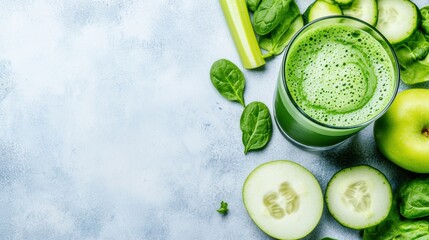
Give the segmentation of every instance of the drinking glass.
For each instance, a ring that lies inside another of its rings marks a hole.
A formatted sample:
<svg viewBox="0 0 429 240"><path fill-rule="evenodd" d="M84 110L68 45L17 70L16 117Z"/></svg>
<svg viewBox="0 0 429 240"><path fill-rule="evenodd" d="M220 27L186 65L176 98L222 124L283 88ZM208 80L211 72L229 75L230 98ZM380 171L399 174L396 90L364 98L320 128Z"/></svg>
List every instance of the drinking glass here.
<svg viewBox="0 0 429 240"><path fill-rule="evenodd" d="M293 143L304 148L311 150L323 150L332 148L338 145L370 124L384 114L387 110L395 97L398 90L400 78L398 61L392 47L383 35L376 29L372 26L356 18L345 16L331 16L316 20L308 24L295 34L285 51L278 79L277 87L274 98L274 117L278 127L285 137ZM291 95L287 85L286 70L289 53L292 47L303 34L310 30L321 26L334 25L342 24L362 30L368 33L380 43L388 55L393 66L394 76L394 87L392 91L389 95L390 99L388 103L383 110L365 122L352 126L335 126L323 123L311 117L304 111L299 106Z"/></svg>

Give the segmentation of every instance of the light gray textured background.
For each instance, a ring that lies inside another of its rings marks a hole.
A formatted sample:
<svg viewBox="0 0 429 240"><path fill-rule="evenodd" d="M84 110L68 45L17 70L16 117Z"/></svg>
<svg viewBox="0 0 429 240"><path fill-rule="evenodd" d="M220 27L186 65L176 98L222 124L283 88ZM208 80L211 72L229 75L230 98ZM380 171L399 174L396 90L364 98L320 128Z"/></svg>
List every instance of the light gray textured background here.
<svg viewBox="0 0 429 240"><path fill-rule="evenodd" d="M324 189L329 178L340 168L360 163L368 163L382 170L395 187L408 174L385 160L377 151L372 138L372 125L337 149L320 153L310 153L297 148L284 139L276 128L271 141L265 150L244 155L239 124L242 107L224 99L216 92L209 79L209 70L212 63L219 58L227 58L241 66L218 1L166 0L127 0L95 1L79 0L69 1L3 0L0 11L0 239L247 239L270 239L252 223L243 206L241 198L241 188L246 177L255 166L270 160L288 159L298 162L314 173ZM271 107L281 57L277 57L260 70L244 71L247 82L245 93L246 102L262 101ZM341 227L325 210L321 223L307 239L318 239L327 236L350 240L359 239L359 232ZM216 212L222 199L229 203L230 212L225 218ZM301 10L305 9L311 1L298 1ZM416 1L421 7L427 0ZM418 86L429 88L427 83Z"/></svg>

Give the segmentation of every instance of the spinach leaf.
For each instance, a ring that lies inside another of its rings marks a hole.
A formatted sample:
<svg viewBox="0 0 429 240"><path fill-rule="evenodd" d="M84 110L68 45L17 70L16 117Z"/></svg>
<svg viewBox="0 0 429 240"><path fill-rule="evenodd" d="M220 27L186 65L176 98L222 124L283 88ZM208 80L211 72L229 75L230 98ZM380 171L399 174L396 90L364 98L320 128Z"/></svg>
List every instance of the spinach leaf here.
<svg viewBox="0 0 429 240"><path fill-rule="evenodd" d="M395 52L398 58L401 68L401 78L405 84L413 84L426 81L429 81L429 42L421 31L417 31L412 37L411 39L395 47Z"/></svg>
<svg viewBox="0 0 429 240"><path fill-rule="evenodd" d="M298 6L294 0L290 0L287 10L284 15L280 17L281 19L280 23L272 30L267 34L260 36L259 41L259 46L263 49L269 52L262 56L265 58L281 54L286 47L289 42L295 34L300 29L304 26L304 22L302 17ZM257 26L255 23L255 32ZM262 6L263 2L260 4L262 8Z"/></svg>
<svg viewBox="0 0 429 240"><path fill-rule="evenodd" d="M400 211L401 215L407 218L411 219L420 218L424 217L429 216L429 178L425 179L415 179L411 181L405 183L400 189L399 195Z"/></svg>
<svg viewBox="0 0 429 240"><path fill-rule="evenodd" d="M396 200L394 199L391 210L388 216L384 221L377 225L364 230L363 240L394 240L392 239L401 240L427 240L429 236L429 232L428 228L429 224L429 221L425 220L418 220L402 219L400 215Z"/></svg>
<svg viewBox="0 0 429 240"><path fill-rule="evenodd" d="M283 51L287 44L293 36L299 29L303 27L304 24L301 16L300 11L294 0L290 4L287 14L284 19L273 31L266 35L260 37L259 40L260 47L266 50L272 55L278 55Z"/></svg>
<svg viewBox="0 0 429 240"><path fill-rule="evenodd" d="M401 69L400 74L401 72L401 79L404 83L409 84L414 84L422 82L429 81L429 54L425 59L420 61L416 61L406 65L406 67Z"/></svg>
<svg viewBox="0 0 429 240"><path fill-rule="evenodd" d="M212 83L222 96L229 100L238 102L242 105L245 106L243 95L244 91L245 83L245 79L243 74L237 66L228 60L224 59L220 59L213 63L210 72L210 77Z"/></svg>
<svg viewBox="0 0 429 240"><path fill-rule="evenodd" d="M271 137L272 131L272 123L271 116L269 110L265 104L261 102L252 102L246 106L241 116L240 123L240 127L242 131L242 140L244 147L244 152L246 155L249 151L263 148L268 143Z"/></svg>
<svg viewBox="0 0 429 240"><path fill-rule="evenodd" d="M298 5L293 0L290 4L289 9L287 12L287 14L284 18L282 22L271 32L271 37L276 44L281 38L291 26L292 22L299 16L300 16L300 11Z"/></svg>
<svg viewBox="0 0 429 240"><path fill-rule="evenodd" d="M261 1L262 0L246 0L246 3L249 10L253 12L256 10L259 5Z"/></svg>
<svg viewBox="0 0 429 240"><path fill-rule="evenodd" d="M429 51L429 43L426 39L422 32L418 31L412 36L412 38L411 39L395 48L401 65L405 65L410 62L422 60L428 55Z"/></svg>
<svg viewBox="0 0 429 240"><path fill-rule="evenodd" d="M429 239L429 218L423 218L413 219L403 218L411 214L412 217L425 217L428 212L429 177L425 179L416 179L404 183L400 188L398 193L394 195L392 206L388 216L379 224L364 230L363 240L425 240ZM406 213L404 215L404 209Z"/></svg>
<svg viewBox="0 0 429 240"><path fill-rule="evenodd" d="M288 11L291 0L262 0L259 6L256 10L253 17L254 25L254 29L257 34L261 35L265 35L272 31L285 17Z"/></svg>

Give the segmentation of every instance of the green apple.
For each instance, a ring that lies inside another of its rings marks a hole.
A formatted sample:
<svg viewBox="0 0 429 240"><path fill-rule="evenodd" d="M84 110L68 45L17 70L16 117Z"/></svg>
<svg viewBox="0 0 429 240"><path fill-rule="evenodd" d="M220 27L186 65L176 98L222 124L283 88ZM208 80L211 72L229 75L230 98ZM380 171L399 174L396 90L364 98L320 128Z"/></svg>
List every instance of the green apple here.
<svg viewBox="0 0 429 240"><path fill-rule="evenodd" d="M399 166L410 171L418 173L429 173L429 89L410 89L399 93L386 113L379 119L375 122L374 129L374 135L377 146L383 155L388 159Z"/></svg>

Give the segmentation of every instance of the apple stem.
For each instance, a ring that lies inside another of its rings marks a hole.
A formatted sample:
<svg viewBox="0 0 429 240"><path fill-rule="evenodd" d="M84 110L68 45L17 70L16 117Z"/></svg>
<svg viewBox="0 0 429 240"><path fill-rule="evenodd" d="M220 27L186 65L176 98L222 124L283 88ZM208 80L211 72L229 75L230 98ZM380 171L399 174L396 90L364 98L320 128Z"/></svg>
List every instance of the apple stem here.
<svg viewBox="0 0 429 240"><path fill-rule="evenodd" d="M429 128L424 128L422 131L422 133L425 137L429 137Z"/></svg>

